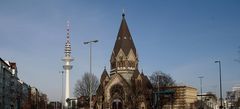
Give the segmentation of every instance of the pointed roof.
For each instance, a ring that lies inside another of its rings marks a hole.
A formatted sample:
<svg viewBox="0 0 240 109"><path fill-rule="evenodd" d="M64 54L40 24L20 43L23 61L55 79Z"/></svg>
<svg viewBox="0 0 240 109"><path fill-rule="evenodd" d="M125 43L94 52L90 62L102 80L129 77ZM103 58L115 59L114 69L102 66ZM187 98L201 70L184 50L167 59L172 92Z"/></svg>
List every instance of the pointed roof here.
<svg viewBox="0 0 240 109"><path fill-rule="evenodd" d="M125 17L125 15L123 12L122 16L122 20L118 34L115 44L113 51L115 54L119 52L120 49L122 49L125 55L129 55L128 54L130 51L132 49L135 55L136 56L137 56L136 53L136 49L132 38L129 30L128 27Z"/></svg>
<svg viewBox="0 0 240 109"><path fill-rule="evenodd" d="M132 79L136 79L137 77L140 73L138 69L136 69L133 74Z"/></svg>
<svg viewBox="0 0 240 109"><path fill-rule="evenodd" d="M109 79L109 76L105 67L104 70L101 76L100 81L101 82L103 82L107 76Z"/></svg>

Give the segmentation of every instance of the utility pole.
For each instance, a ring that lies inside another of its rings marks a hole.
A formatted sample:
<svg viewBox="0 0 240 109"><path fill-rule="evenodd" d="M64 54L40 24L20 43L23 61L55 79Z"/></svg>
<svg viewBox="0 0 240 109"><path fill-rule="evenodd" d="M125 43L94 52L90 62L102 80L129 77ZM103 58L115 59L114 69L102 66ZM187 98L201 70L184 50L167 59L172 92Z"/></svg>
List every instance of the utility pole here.
<svg viewBox="0 0 240 109"><path fill-rule="evenodd" d="M64 88L63 84L64 86L63 80L64 82L63 78L64 79L63 77L64 71L60 71L59 73L61 73L62 77L62 87L61 100L61 109L63 109L64 102L63 93L63 86Z"/></svg>
<svg viewBox="0 0 240 109"><path fill-rule="evenodd" d="M203 109L203 105L202 96L202 78L203 78L205 77L201 76L197 78L201 79L200 80L200 93L201 93L200 98L201 102L200 100L200 109Z"/></svg>
<svg viewBox="0 0 240 109"><path fill-rule="evenodd" d="M222 109L223 109L223 104L222 91L222 85L221 72L221 61L216 61L214 62L219 64L219 71L220 85L220 101L221 103L219 108Z"/></svg>

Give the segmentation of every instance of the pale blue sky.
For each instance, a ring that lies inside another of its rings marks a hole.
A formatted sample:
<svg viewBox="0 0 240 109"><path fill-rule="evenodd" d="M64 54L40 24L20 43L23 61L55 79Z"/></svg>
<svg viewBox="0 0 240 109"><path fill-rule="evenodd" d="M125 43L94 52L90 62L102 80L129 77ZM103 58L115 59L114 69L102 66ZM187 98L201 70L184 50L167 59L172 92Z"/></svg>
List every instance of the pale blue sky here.
<svg viewBox="0 0 240 109"><path fill-rule="evenodd" d="M17 62L19 73L19 77L27 83L40 89L42 92L47 93L50 100L59 100L61 97L61 76L58 72L62 70L63 63L61 59L64 55L64 47L66 36L66 20L70 19L71 25L71 31L72 55L75 59L72 63L74 67L70 75L71 91L73 91L74 84L85 72L89 71L89 50L88 46L83 45L83 41L98 39L99 43L94 44L93 51L93 71L99 78L105 65L109 72L109 63L110 57L115 41L121 20L122 9L125 8L126 19L136 46L140 61L139 69L143 69L146 75L150 75L152 72L160 70L169 74L180 84L190 85L199 89L199 81L198 76L203 75L203 91L212 91L218 94L219 84L218 65L213 62L216 60L222 60L223 91L230 90L233 85L240 84L240 63L235 62L234 59L239 58L238 49L240 45L240 0L203 0L199 1L193 0L155 0L151 1L129 0L91 0L42 0L38 1L28 0L0 0L0 57L4 59Z"/></svg>

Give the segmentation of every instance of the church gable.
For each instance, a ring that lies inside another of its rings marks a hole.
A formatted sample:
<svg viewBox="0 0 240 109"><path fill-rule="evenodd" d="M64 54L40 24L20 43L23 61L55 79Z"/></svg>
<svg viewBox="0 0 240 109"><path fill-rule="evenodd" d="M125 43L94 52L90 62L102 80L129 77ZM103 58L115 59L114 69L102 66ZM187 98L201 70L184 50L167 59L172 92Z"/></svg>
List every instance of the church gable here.
<svg viewBox="0 0 240 109"><path fill-rule="evenodd" d="M139 91L137 92L138 94L140 90L142 93L142 91L145 87L144 88L145 84L144 86L144 81L141 74L139 74L135 80L135 83L136 91Z"/></svg>
<svg viewBox="0 0 240 109"><path fill-rule="evenodd" d="M126 59L126 56L122 49L120 49L117 56L116 57L117 62L118 61L122 61Z"/></svg>
<svg viewBox="0 0 240 109"><path fill-rule="evenodd" d="M106 83L106 88L110 87L115 84L119 83L124 86L127 87L129 87L129 85L125 79L119 74L118 73L110 77L110 79L108 83L107 85Z"/></svg>
<svg viewBox="0 0 240 109"><path fill-rule="evenodd" d="M106 68L105 68L101 76L100 81L101 83L105 81L108 81L109 80L109 76L106 70Z"/></svg>
<svg viewBox="0 0 240 109"><path fill-rule="evenodd" d="M112 76L111 76L110 80L104 89L105 89L105 96L107 96L107 99L108 101L111 97L111 88L116 85L119 85L123 87L125 91L128 90L130 90L131 89L129 85L126 81L121 75L117 73L118 74L116 74Z"/></svg>
<svg viewBox="0 0 240 109"><path fill-rule="evenodd" d="M139 81L142 81L142 78L140 73L136 79Z"/></svg>
<svg viewBox="0 0 240 109"><path fill-rule="evenodd" d="M137 58L134 53L132 49L131 48L130 52L129 52L127 57L129 61L137 61Z"/></svg>
<svg viewBox="0 0 240 109"><path fill-rule="evenodd" d="M136 73L134 77L132 77L132 78L134 86L135 87L134 91L137 95L141 94L139 95L146 93L148 91L150 90L148 89L152 89L152 86L148 78L147 79L147 75L146 77L143 73L140 74L139 72L137 75Z"/></svg>

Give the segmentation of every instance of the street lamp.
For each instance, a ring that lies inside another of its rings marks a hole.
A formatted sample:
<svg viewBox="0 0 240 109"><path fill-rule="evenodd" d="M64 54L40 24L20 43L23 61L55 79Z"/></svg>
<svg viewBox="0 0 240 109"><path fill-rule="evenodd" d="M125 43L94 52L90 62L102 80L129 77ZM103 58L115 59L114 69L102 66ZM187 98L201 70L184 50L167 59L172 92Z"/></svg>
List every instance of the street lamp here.
<svg viewBox="0 0 240 109"><path fill-rule="evenodd" d="M158 86L157 97L157 105L158 103L157 108L158 109L160 109L160 95L158 94L160 91L160 75L157 75L158 84L157 88Z"/></svg>
<svg viewBox="0 0 240 109"><path fill-rule="evenodd" d="M221 103L219 108L222 109L223 109L223 103L222 99L223 101L222 94L222 86L221 73L221 61L216 61L214 62L219 64L219 70L220 84L220 101Z"/></svg>
<svg viewBox="0 0 240 109"><path fill-rule="evenodd" d="M97 40L94 40L90 41L84 42L85 45L88 44L90 45L90 72L88 73L92 74L92 45L93 43L97 43L99 41ZM92 95L92 91L91 86L92 88L91 83L92 85L92 79L90 79L90 90L89 88L90 92L89 98L90 96L89 103L90 109L91 109L91 105Z"/></svg>
<svg viewBox="0 0 240 109"><path fill-rule="evenodd" d="M63 79L63 75L64 71L60 71L58 72L62 74L62 91L61 100L62 98L61 103L61 109L63 109L63 105L65 102L63 96L63 89L64 91L63 86L64 88L63 84L64 86Z"/></svg>
<svg viewBox="0 0 240 109"><path fill-rule="evenodd" d="M200 79L200 93L201 93L200 97L201 101L200 105L200 109L203 109L202 100L202 78L205 78L202 76L197 77Z"/></svg>

